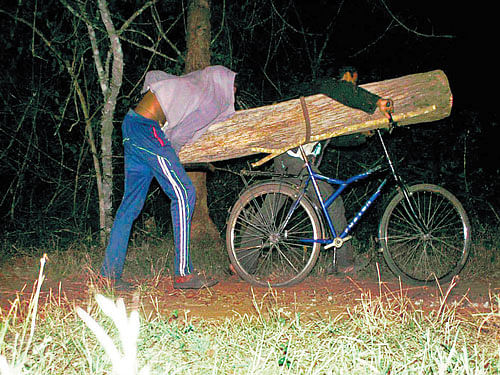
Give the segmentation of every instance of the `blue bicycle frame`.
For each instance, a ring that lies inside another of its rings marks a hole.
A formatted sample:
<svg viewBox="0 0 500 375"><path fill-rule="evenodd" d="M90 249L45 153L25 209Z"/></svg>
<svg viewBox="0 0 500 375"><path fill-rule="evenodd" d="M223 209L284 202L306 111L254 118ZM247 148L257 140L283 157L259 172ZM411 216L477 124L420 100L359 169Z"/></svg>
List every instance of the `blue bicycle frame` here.
<svg viewBox="0 0 500 375"><path fill-rule="evenodd" d="M328 212L328 208L350 184L368 177L374 173L382 169L381 165L345 180L333 179L313 171L309 161L302 146L299 146L299 150L305 163L308 173L308 177L301 195L293 206L288 214L288 219L298 205L301 198L305 193L308 187L309 183L312 183L316 195L320 203L323 216L325 217L332 236L330 239L301 239L300 241L306 243L321 243L327 249L333 246L340 247L347 238L352 229L382 192L382 189L388 181L388 176L384 179L373 194L365 203L339 235L336 232L333 226L331 218ZM427 230L426 226L416 213L414 206L409 198L409 192L396 170L379 129L375 129L382 147L390 171L395 181L406 200L409 214L415 224L425 232ZM332 185L338 185L338 187L331 196L324 201L319 190L317 180L322 180ZM395 125L391 117L390 122L391 126Z"/></svg>
<svg viewBox="0 0 500 375"><path fill-rule="evenodd" d="M302 196L304 195L310 183L312 183L316 195L320 203L323 214L326 219L332 237L329 239L302 239L301 242L308 243L319 243L323 245L327 245L326 248L335 241L336 238L345 239L356 224L366 212L373 203L380 195L384 186L389 181L387 177L383 180L372 195L368 199L354 217L347 225L339 235L337 234L328 211L329 206L333 203L350 184L368 177L383 168L379 166L352 177L346 180L333 179L313 171L309 162L306 162L306 167L309 175L304 187ZM322 180L332 185L338 185L338 188L324 201L316 181ZM301 146L300 145L300 149L304 160L308 160ZM293 211L294 207L290 209Z"/></svg>

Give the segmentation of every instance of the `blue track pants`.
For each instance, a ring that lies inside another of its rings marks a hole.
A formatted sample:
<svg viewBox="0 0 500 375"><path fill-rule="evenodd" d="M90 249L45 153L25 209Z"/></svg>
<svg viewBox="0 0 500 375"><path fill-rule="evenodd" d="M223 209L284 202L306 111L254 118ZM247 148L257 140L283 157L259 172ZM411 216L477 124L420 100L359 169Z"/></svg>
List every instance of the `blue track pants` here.
<svg viewBox="0 0 500 375"><path fill-rule="evenodd" d="M125 187L123 199L116 214L104 260L101 271L102 276L117 279L121 278L131 230L133 222L141 212L153 177L157 179L162 189L171 200L171 211L175 249L175 258L174 263L175 275L184 276L192 272L192 267L189 250L190 232L190 225L195 202L195 190L176 153L165 136L157 122L146 118L130 110L125 117L122 126L125 161Z"/></svg>

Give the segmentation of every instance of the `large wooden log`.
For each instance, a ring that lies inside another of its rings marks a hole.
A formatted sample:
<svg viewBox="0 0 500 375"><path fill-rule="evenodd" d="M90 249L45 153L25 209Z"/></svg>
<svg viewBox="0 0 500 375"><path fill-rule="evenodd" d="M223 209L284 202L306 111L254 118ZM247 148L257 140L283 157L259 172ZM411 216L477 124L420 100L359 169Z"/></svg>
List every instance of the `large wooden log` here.
<svg viewBox="0 0 500 375"><path fill-rule="evenodd" d="M283 152L304 143L306 139L306 130L303 112L299 98L271 105L238 111L228 120L212 125L204 135L194 143L184 146L179 155L182 163L202 163L242 157L258 153L266 153L271 154L263 162ZM429 72L416 74L363 85L361 86L385 98L393 98L395 105L394 119L400 126L440 120L450 115L452 104L452 96L447 77L443 71L437 70ZM318 94L305 97L311 125L310 141L315 141L389 126L388 120L378 111L372 115L347 107L324 95Z"/></svg>

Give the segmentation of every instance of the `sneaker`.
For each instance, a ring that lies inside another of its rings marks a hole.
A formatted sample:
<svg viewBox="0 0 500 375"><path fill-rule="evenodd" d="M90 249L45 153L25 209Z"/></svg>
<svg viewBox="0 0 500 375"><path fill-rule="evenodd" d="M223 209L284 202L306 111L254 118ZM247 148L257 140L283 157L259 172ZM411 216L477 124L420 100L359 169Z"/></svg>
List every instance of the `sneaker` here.
<svg viewBox="0 0 500 375"><path fill-rule="evenodd" d="M218 282L218 280L206 277L195 272L190 274L186 276L179 276L175 278L173 283L174 289L199 289L205 287L210 287L216 285Z"/></svg>

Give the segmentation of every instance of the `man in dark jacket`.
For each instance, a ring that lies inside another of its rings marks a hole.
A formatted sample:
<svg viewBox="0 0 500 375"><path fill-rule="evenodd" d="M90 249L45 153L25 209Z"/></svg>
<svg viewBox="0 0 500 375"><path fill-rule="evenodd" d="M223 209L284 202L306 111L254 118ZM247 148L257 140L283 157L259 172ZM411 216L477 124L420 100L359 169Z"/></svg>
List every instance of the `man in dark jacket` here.
<svg viewBox="0 0 500 375"><path fill-rule="evenodd" d="M388 118L393 110L392 100L383 98L362 88L357 85L358 73L354 67L343 67L339 72L339 79L331 78L322 80L315 84L311 94L322 93L347 106L372 114L378 109ZM274 159L274 170L280 173L299 174L304 166L300 153L295 151L290 151L279 156ZM342 274L355 274L354 250L351 242L345 242L336 252L336 262L332 271ZM328 211L337 235L347 226L344 204L340 196L329 206ZM330 140L329 144L335 147L360 145L366 141L367 133L355 134L337 137ZM334 191L334 187L328 183L320 180L318 186L322 196L326 200ZM309 158L315 158L320 152L321 144L317 142L304 147ZM314 189L309 189L308 194L311 199L319 205Z"/></svg>

